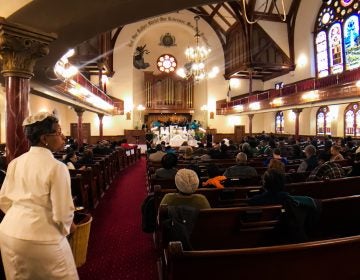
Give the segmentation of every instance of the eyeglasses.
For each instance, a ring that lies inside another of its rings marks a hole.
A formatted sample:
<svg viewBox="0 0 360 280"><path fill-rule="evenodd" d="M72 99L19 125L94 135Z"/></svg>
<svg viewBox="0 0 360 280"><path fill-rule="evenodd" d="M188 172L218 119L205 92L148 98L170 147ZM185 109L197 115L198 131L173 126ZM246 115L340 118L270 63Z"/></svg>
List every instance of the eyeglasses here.
<svg viewBox="0 0 360 280"><path fill-rule="evenodd" d="M63 134L60 128L59 130L58 130L53 133L45 134L48 136L62 136Z"/></svg>

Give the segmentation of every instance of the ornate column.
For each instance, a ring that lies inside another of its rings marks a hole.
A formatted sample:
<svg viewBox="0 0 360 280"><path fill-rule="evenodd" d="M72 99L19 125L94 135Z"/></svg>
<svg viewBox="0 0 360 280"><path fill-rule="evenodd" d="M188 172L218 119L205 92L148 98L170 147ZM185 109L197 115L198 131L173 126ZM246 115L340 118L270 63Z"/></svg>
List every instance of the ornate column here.
<svg viewBox="0 0 360 280"><path fill-rule="evenodd" d="M99 134L100 140L103 140L103 120L104 114L98 113L97 116L98 114L99 122Z"/></svg>
<svg viewBox="0 0 360 280"><path fill-rule="evenodd" d="M251 137L252 133L252 122L254 115L255 114L248 114L249 120L249 134Z"/></svg>
<svg viewBox="0 0 360 280"><path fill-rule="evenodd" d="M78 117L77 134L78 148L82 147L83 143L83 135L82 130L83 132L82 123L82 116L85 110L82 108L78 107L74 107L75 112L76 112Z"/></svg>
<svg viewBox="0 0 360 280"><path fill-rule="evenodd" d="M56 34L49 34L17 24L6 21L4 18L0 18L0 57L2 64L2 68L1 72L5 79L6 103L6 149L8 162L24 153L28 150L28 143L23 132L22 122L28 115L28 97L30 90L30 79L33 75L34 66L37 59L47 55L49 51L48 44L56 38Z"/></svg>
<svg viewBox="0 0 360 280"><path fill-rule="evenodd" d="M299 119L300 113L301 113L303 109L301 108L295 108L297 109L292 109L292 110L295 114L295 139L298 139L299 137Z"/></svg>

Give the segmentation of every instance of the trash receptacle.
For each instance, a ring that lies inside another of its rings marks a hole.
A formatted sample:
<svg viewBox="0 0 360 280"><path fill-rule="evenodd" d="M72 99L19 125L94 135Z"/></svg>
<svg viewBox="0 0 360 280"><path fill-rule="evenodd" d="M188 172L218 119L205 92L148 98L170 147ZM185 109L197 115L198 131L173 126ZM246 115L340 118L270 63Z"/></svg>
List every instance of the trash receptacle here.
<svg viewBox="0 0 360 280"><path fill-rule="evenodd" d="M79 267L86 262L87 251L90 232L90 228L92 220L92 216L90 214L80 213L75 213L74 222L77 226L76 230L68 238L69 242L74 258L76 266Z"/></svg>

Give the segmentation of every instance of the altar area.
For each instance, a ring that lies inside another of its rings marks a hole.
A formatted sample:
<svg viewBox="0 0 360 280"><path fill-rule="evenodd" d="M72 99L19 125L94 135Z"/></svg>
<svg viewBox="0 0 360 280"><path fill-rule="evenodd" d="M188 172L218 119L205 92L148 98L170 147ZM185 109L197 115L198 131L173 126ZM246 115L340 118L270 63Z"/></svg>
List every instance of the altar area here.
<svg viewBox="0 0 360 280"><path fill-rule="evenodd" d="M151 130L154 135L153 139L153 143L158 144L162 142L163 140L168 145L172 146L173 147L179 147L185 141L187 141L190 146L197 146L197 142L200 141L196 139L196 134L197 134L195 129L187 129L187 127L185 126L172 125L168 126L154 127ZM202 128L200 128L196 130L202 130Z"/></svg>

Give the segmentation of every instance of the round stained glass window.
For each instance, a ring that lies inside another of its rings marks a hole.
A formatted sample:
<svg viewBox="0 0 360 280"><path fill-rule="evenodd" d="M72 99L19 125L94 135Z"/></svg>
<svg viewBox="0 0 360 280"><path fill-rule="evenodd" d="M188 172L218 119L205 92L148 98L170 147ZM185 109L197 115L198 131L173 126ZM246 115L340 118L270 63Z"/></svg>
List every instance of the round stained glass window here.
<svg viewBox="0 0 360 280"><path fill-rule="evenodd" d="M341 5L345 7L351 5L353 2L353 0L341 0Z"/></svg>
<svg viewBox="0 0 360 280"><path fill-rule="evenodd" d="M164 54L159 57L157 61L157 67L161 72L170 73L175 71L177 66L177 62L174 56L173 56L169 54Z"/></svg>

